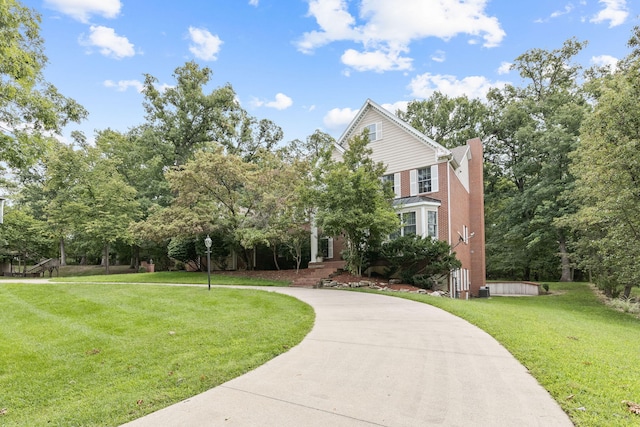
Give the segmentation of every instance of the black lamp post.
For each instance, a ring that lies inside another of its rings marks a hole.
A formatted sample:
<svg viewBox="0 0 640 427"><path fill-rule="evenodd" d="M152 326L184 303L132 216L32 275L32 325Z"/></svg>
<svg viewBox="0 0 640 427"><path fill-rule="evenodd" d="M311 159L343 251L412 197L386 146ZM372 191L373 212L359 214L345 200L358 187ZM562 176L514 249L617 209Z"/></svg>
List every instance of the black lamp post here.
<svg viewBox="0 0 640 427"><path fill-rule="evenodd" d="M210 257L211 251L212 239L211 239L208 234L204 241L205 245L207 249L206 254L207 252L207 262L208 282L208 288L209 292L211 289L210 268Z"/></svg>

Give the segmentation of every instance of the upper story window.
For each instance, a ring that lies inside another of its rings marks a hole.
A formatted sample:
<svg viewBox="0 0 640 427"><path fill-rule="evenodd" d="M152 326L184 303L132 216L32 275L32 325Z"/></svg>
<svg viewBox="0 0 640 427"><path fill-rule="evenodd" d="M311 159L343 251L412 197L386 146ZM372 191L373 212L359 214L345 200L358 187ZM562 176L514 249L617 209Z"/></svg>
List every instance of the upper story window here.
<svg viewBox="0 0 640 427"><path fill-rule="evenodd" d="M425 167L418 169L414 169L410 170L410 195L414 196L419 194L439 191L438 184L438 164L429 167Z"/></svg>
<svg viewBox="0 0 640 427"><path fill-rule="evenodd" d="M368 132L369 141L374 141L378 140L382 138L382 134L381 123L375 123L364 127Z"/></svg>
<svg viewBox="0 0 640 427"><path fill-rule="evenodd" d="M394 192L395 194L395 181L394 174L388 174L381 177L384 186L385 185L389 185L386 183L390 183L391 188Z"/></svg>
<svg viewBox="0 0 640 427"><path fill-rule="evenodd" d="M418 189L418 193L425 193L433 191L432 168L427 166L426 168L418 169L417 176Z"/></svg>

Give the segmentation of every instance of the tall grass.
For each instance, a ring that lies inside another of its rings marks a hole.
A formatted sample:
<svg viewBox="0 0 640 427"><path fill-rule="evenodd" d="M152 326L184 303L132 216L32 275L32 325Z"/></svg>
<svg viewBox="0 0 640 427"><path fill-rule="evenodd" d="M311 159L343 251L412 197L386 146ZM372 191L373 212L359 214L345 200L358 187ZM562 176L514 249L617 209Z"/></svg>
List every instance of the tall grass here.
<svg viewBox="0 0 640 427"><path fill-rule="evenodd" d="M0 410L0 426L116 426L211 388L258 366L301 341L311 328L314 316L311 308L297 300L280 294L259 291L215 288L210 292L200 287L181 287L120 285L52 284L40 285L0 283Z"/></svg>
<svg viewBox="0 0 640 427"><path fill-rule="evenodd" d="M551 294L537 297L496 297L464 301L409 294L398 294L404 297L435 305L463 318L478 326L493 336L509 350L553 396L570 416L577 426L640 426L640 416L630 412L623 401L640 402L640 320L632 315L614 310L601 302L587 284L564 284L556 283L550 285Z"/></svg>

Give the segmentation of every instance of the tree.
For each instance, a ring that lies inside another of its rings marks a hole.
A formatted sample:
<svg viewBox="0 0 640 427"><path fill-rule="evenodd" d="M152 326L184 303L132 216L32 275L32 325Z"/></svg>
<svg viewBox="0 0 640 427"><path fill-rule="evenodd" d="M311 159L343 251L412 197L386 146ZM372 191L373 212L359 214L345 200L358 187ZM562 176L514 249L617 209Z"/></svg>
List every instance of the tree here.
<svg viewBox="0 0 640 427"><path fill-rule="evenodd" d="M21 168L30 164L37 158L46 142L45 133L60 133L62 127L70 121L78 122L87 116L86 110L74 101L61 95L54 86L44 80L43 69L48 61L44 53L44 42L40 35L40 16L35 11L23 6L16 0L3 0L0 4L0 121L2 128L0 135L0 159L9 166Z"/></svg>
<svg viewBox="0 0 640 427"><path fill-rule="evenodd" d="M47 255L51 248L52 242L44 232L44 224L33 216L28 208L15 208L8 205L5 209L4 222L0 228L0 246L2 250L0 254L12 258L16 255L20 256L24 262L24 266L23 273L26 273L26 264L28 259L37 262L42 257Z"/></svg>
<svg viewBox="0 0 640 427"><path fill-rule="evenodd" d="M131 222L137 219L139 214L139 204L135 198L135 189L126 183L124 179L119 173L113 160L105 158L98 148L89 146L80 134L74 134L77 147L60 144L47 160L45 189L51 196L49 203L45 209L50 230L60 243L62 261L65 257L64 244L65 239L71 236L80 237L84 240L97 243L103 248L105 269L109 274L109 258L110 246L118 241L132 241L128 231Z"/></svg>
<svg viewBox="0 0 640 427"><path fill-rule="evenodd" d="M481 125L486 114L486 106L478 99L469 100L466 96L451 98L446 95L436 91L428 99L411 101L408 105L406 112L400 110L395 114L414 128L446 147L451 148L466 144L466 141L479 136L481 131Z"/></svg>
<svg viewBox="0 0 640 427"><path fill-rule="evenodd" d="M213 146L223 146L228 154L236 155L250 162L260 150L271 150L282 140L283 134L282 129L267 119L257 120L240 107L232 86L228 84L205 94L203 89L211 80L212 70L207 67L202 68L192 61L175 70L176 86L162 90L157 87L158 79L147 74L145 78L144 89L145 100L143 104L147 114L147 126L154 130L157 139L161 146L159 151L166 156L165 165L172 166L184 165L199 150Z"/></svg>
<svg viewBox="0 0 640 427"><path fill-rule="evenodd" d="M640 29L636 28L629 44L634 50L620 65L617 72L589 83L597 102L592 113L582 122L580 143L574 155L571 171L577 178L575 190L570 196L581 208L568 218L568 222L581 237L577 247L583 266L594 274L594 281L612 297L622 291L625 297L629 297L632 287L640 285L640 272L637 268L640 252L637 242L640 238L640 130L640 57L637 53L640 46Z"/></svg>
<svg viewBox="0 0 640 427"><path fill-rule="evenodd" d="M209 151L196 152L193 159L182 166L167 172L166 176L175 198L172 204L167 208L151 211L149 218L135 227L143 236L153 240L207 233L220 232L232 237L242 251L247 266L251 266L249 252L262 237L252 230L252 224L255 206L263 189L256 185L257 165L245 162L237 156L225 154L221 146Z"/></svg>
<svg viewBox="0 0 640 427"><path fill-rule="evenodd" d="M368 255L372 249L378 247L386 236L399 227L399 221L392 205L393 195L391 189L383 184L380 178L385 172L384 164L373 162L370 157L371 151L367 146L368 136L366 132L351 139L341 161L335 162L328 151L324 154L321 166L316 170L318 174L313 197L317 210L315 216L316 225L326 234L335 236L342 235L345 239L347 250L343 255L347 263L347 268L356 275L361 275L369 262Z"/></svg>
<svg viewBox="0 0 640 427"><path fill-rule="evenodd" d="M522 278L529 279L534 275L539 278L551 277L561 270L561 280L571 280L568 246L569 233L556 220L572 212L576 208L561 195L573 185L573 175L569 172L570 156L578 144L580 124L589 107L583 94L576 82L580 67L571 62L585 44L570 38L561 48L551 51L533 49L519 56L513 66L527 83L524 87L507 86L501 90L495 89L488 94L489 118L483 125L487 138L485 146L486 159L493 165L486 169L494 175L490 177L486 200L488 213L497 213L496 217L487 217L488 228L487 232L488 250L497 249L498 253L488 253L489 260L499 257L513 258L514 253L523 255ZM491 245L491 238L505 238L506 245ZM492 193L497 188L509 191L506 193ZM501 209L493 209L492 204L501 205Z"/></svg>

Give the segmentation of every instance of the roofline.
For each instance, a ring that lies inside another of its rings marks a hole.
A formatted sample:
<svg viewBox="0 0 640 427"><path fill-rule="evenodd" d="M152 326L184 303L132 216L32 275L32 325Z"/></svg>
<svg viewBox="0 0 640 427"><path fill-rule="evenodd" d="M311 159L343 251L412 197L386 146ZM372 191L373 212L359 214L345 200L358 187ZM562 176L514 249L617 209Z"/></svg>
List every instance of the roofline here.
<svg viewBox="0 0 640 427"><path fill-rule="evenodd" d="M452 154L450 150L435 141L417 130L375 102L368 98L337 141L336 144L339 145L344 152L344 144L346 136L350 134L363 117L367 106L369 106L399 126L425 144L436 150L437 156L439 158L450 158Z"/></svg>

